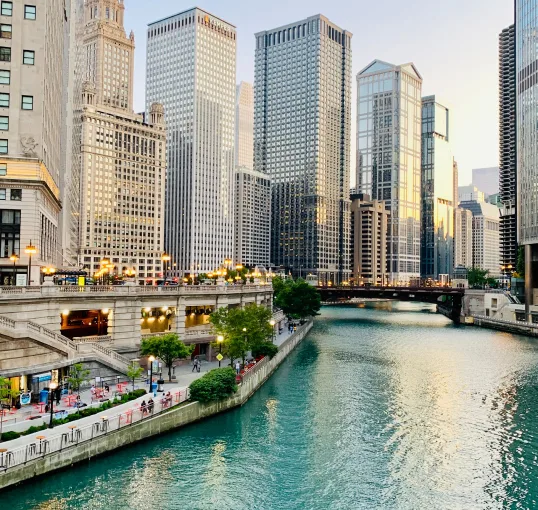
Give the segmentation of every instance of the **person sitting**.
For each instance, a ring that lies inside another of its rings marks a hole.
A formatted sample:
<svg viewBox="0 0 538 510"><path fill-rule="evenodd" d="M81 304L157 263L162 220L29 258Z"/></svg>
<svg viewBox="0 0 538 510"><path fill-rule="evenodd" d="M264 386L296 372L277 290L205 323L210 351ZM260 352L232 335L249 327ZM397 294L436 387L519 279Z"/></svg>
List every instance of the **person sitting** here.
<svg viewBox="0 0 538 510"><path fill-rule="evenodd" d="M140 405L140 409L143 415L145 415L147 411L146 403L144 399Z"/></svg>

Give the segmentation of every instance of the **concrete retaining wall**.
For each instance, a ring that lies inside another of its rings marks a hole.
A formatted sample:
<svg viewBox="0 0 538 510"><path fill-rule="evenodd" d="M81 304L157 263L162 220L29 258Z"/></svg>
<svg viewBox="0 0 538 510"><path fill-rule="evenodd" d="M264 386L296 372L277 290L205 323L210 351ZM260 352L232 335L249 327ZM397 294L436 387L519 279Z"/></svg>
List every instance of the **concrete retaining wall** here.
<svg viewBox="0 0 538 510"><path fill-rule="evenodd" d="M227 400L212 404L190 403L120 429L59 451L0 472L0 489L13 485L33 477L42 475L71 465L111 451L116 449L189 424L242 405L258 390L288 355L304 338L313 326L311 321L301 328L280 346L279 351L273 359L263 361L244 377L243 381L235 395Z"/></svg>

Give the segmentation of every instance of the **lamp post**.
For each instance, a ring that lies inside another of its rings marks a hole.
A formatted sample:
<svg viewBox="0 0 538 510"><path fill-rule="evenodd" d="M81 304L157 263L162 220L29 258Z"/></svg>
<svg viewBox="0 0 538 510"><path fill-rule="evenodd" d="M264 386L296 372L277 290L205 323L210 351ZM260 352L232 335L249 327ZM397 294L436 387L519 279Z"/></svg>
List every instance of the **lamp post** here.
<svg viewBox="0 0 538 510"><path fill-rule="evenodd" d="M272 328L272 341L274 344L275 336L275 325L276 323L274 319L271 319L269 322Z"/></svg>
<svg viewBox="0 0 538 510"><path fill-rule="evenodd" d="M152 355L148 357L148 361L150 362L150 371L149 386L150 390L149 393L152 393L153 388L152 387L153 368L153 362L155 361L155 357Z"/></svg>
<svg viewBox="0 0 538 510"><path fill-rule="evenodd" d="M242 330L245 335L244 334L245 342L245 347L247 344L247 336L246 331L247 333L247 328L244 327ZM243 366L245 363L244 364L245 359L245 354L243 351Z"/></svg>
<svg viewBox="0 0 538 510"><path fill-rule="evenodd" d="M12 286L15 286L16 284L16 262L17 262L19 258L17 254L14 251L10 257L10 259L13 263L13 271Z"/></svg>
<svg viewBox="0 0 538 510"><path fill-rule="evenodd" d="M53 422L53 408L54 394L54 390L58 387L57 383L51 382L49 386L50 402L50 416L49 429L51 429L54 427Z"/></svg>
<svg viewBox="0 0 538 510"><path fill-rule="evenodd" d="M25 253L29 256L28 275L28 285L31 286L31 273L32 255L35 255L37 252L37 248L32 244L32 240L30 240L30 244L25 248Z"/></svg>
<svg viewBox="0 0 538 510"><path fill-rule="evenodd" d="M223 353L222 352L222 344L224 340L224 338L222 335L218 335L217 340L217 341L219 345L219 354ZM219 358L219 369L221 366L221 361Z"/></svg>
<svg viewBox="0 0 538 510"><path fill-rule="evenodd" d="M168 264L171 259L171 256L165 252L161 255L161 259L163 263L164 285L166 285L167 280L167 276Z"/></svg>

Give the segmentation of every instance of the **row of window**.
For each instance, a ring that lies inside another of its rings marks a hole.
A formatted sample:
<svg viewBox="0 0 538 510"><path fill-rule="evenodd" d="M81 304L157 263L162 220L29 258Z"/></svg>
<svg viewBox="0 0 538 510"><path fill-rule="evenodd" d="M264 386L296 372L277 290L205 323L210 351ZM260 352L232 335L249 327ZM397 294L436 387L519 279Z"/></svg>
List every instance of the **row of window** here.
<svg viewBox="0 0 538 510"><path fill-rule="evenodd" d="M27 96L23 95L21 101L21 109L26 110L33 110L33 96ZM0 93L0 107L10 107L10 93Z"/></svg>
<svg viewBox="0 0 538 510"><path fill-rule="evenodd" d="M3 16L13 16L13 2L9 1L2 1L0 8L0 14ZM31 20L36 20L36 5L24 5L24 18Z"/></svg>
<svg viewBox="0 0 538 510"><path fill-rule="evenodd" d="M22 189L10 189L10 200L17 201L21 201L22 199ZM7 190L4 188L0 188L0 200L6 200L7 198Z"/></svg>
<svg viewBox="0 0 538 510"><path fill-rule="evenodd" d="M23 50L23 64L28 65L35 65L35 51L31 50ZM0 47L0 61L7 62L11 62L11 53L12 51L10 47Z"/></svg>

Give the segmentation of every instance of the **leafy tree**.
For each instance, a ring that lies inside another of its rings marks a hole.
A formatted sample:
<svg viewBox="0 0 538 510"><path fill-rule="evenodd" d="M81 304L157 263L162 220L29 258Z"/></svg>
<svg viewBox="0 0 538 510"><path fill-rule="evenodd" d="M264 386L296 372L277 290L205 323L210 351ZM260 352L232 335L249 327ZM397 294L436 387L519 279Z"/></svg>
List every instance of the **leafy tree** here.
<svg viewBox="0 0 538 510"><path fill-rule="evenodd" d="M80 363L71 366L67 379L69 384L74 391L80 392L80 388L83 383L88 381L90 374L90 370L84 368L84 366Z"/></svg>
<svg viewBox="0 0 538 510"><path fill-rule="evenodd" d="M9 397L11 397L10 383L7 378L0 377L0 441L2 438L3 418L2 405L3 401Z"/></svg>
<svg viewBox="0 0 538 510"><path fill-rule="evenodd" d="M207 273L200 273L198 276L199 281L203 281L204 280L209 279L209 277Z"/></svg>
<svg viewBox="0 0 538 510"><path fill-rule="evenodd" d="M518 249L518 253L516 267L516 271L518 275L519 278L525 278L525 253L524 246L519 246Z"/></svg>
<svg viewBox="0 0 538 510"><path fill-rule="evenodd" d="M145 356L153 355L157 358L161 359L168 368L169 381L171 381L171 368L174 360L188 358L191 354L195 346L187 346L181 341L179 339L178 335L174 333L168 333L163 335L152 337L142 340L141 347L141 354Z"/></svg>
<svg viewBox="0 0 538 510"><path fill-rule="evenodd" d="M135 391L135 380L140 377L143 373L144 369L140 366L135 361L131 361L131 362L128 367L126 376L127 375L128 379L132 381L133 391Z"/></svg>
<svg viewBox="0 0 538 510"><path fill-rule="evenodd" d="M252 354L255 359L261 356L268 356L269 358L273 358L277 354L278 350L278 346L270 342L263 342L256 346L252 350Z"/></svg>
<svg viewBox="0 0 538 510"><path fill-rule="evenodd" d="M304 319L308 317L317 315L321 307L321 298L318 290L302 279L294 280L282 280L282 283L277 282L276 289L274 283L273 286L275 293L275 303L284 313L288 318L297 319Z"/></svg>
<svg viewBox="0 0 538 510"><path fill-rule="evenodd" d="M487 276L489 272L488 270L484 270L476 267L469 267L468 270L468 283L471 288L484 286L487 282Z"/></svg>
<svg viewBox="0 0 538 510"><path fill-rule="evenodd" d="M486 280L486 284L491 288L498 288L498 282L495 278L491 277L488 277Z"/></svg>
<svg viewBox="0 0 538 510"><path fill-rule="evenodd" d="M235 371L230 367L213 369L200 378L192 382L189 387L191 400L205 403L208 402L217 401L230 397L237 389Z"/></svg>

